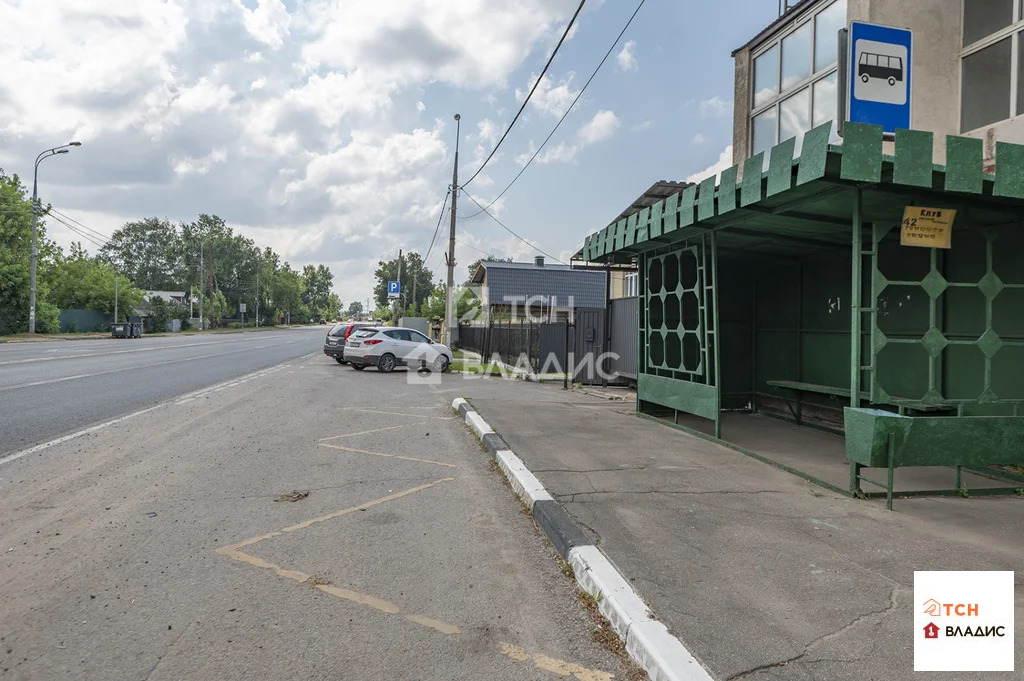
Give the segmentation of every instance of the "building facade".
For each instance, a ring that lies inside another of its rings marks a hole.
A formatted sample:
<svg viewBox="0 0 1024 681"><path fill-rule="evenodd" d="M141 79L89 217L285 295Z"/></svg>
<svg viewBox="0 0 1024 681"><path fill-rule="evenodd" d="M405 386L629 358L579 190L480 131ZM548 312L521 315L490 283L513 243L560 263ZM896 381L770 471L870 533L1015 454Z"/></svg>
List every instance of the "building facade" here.
<svg viewBox="0 0 1024 681"><path fill-rule="evenodd" d="M935 163L946 163L944 135L960 135L984 140L986 168L993 168L996 141L1024 143L1024 88L1019 85L1024 63L1024 0L802 0L735 53L734 130L734 163L741 161L795 136L798 146L805 131L839 116L838 31L854 20L908 28L914 32L912 114L912 128L936 133Z"/></svg>

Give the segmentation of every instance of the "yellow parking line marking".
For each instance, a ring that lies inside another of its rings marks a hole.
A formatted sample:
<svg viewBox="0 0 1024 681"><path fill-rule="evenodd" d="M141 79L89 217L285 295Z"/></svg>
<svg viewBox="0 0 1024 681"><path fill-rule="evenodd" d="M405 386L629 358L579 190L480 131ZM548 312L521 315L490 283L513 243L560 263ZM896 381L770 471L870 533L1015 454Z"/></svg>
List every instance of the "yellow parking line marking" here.
<svg viewBox="0 0 1024 681"><path fill-rule="evenodd" d="M522 647L502 642L500 648L501 653L518 662L532 661L537 668L548 671L563 677L573 676L580 681L609 681L614 678L613 674L588 668L544 655L540 654L532 655L528 654Z"/></svg>
<svg viewBox="0 0 1024 681"><path fill-rule="evenodd" d="M323 442L335 439L371 434L403 428L413 424L403 424L401 425L393 426L371 430L328 437L319 439L319 442Z"/></svg>
<svg viewBox="0 0 1024 681"><path fill-rule="evenodd" d="M390 454L357 449L321 442L319 446L331 448L354 453L359 453L387 458L394 458L408 461L431 464L437 465L450 468L457 468L457 466L449 463Z"/></svg>
<svg viewBox="0 0 1024 681"><path fill-rule="evenodd" d="M262 535L250 538L234 544L217 549L217 552L223 555L227 555L231 552L254 544L258 542L309 527L315 524L365 509L418 492L431 488L441 483L455 480L455 478L445 478L439 480L396 493L385 496L375 500L305 521L301 523Z"/></svg>
<svg viewBox="0 0 1024 681"><path fill-rule="evenodd" d="M240 542L217 549L216 553L258 568L273 570L279 576L301 583L307 583L310 579L310 575L297 570L288 569L242 551L240 549L283 534L310 527L315 524L374 506L431 488L441 483L455 480L455 478L444 478L372 501L315 518L272 532L247 539ZM374 596L327 584L315 584L315 588L323 592L339 598L361 604L387 614L402 614L399 605ZM456 625L426 616L414 614L403 614L406 620L448 635L462 634L462 630Z"/></svg>
<svg viewBox="0 0 1024 681"><path fill-rule="evenodd" d="M406 416L424 419L435 418L439 420L451 420L457 417L438 417L427 415L414 414L408 413L384 411L350 407L345 407L344 410L350 411L354 411L373 414L399 416Z"/></svg>

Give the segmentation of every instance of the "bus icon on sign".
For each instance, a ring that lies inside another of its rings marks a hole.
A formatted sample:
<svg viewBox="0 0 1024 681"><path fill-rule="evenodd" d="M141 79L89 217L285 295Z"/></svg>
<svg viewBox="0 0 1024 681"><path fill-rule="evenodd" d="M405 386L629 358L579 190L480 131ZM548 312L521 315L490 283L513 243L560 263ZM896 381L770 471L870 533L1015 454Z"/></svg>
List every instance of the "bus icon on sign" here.
<svg viewBox="0 0 1024 681"><path fill-rule="evenodd" d="M871 78L876 78L887 82L889 86L894 87L897 82L902 82L904 73L903 66L903 61L901 57L863 52L860 56L858 68L858 75L863 83L868 83Z"/></svg>

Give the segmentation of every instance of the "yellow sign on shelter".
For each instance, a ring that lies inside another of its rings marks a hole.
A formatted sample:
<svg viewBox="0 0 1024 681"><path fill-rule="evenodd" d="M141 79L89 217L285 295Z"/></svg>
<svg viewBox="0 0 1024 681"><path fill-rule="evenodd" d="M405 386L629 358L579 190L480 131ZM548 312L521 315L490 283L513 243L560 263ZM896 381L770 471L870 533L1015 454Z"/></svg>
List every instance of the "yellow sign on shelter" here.
<svg viewBox="0 0 1024 681"><path fill-rule="evenodd" d="M901 245L907 246L951 249L951 236L952 226L956 213L954 209L920 207L921 206L906 206L901 227Z"/></svg>

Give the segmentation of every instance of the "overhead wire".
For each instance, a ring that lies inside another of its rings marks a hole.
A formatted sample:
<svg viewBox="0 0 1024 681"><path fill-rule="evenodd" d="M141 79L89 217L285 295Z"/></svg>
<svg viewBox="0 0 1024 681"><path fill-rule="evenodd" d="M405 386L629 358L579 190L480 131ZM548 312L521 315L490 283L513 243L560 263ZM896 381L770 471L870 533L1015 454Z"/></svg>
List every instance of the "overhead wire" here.
<svg viewBox="0 0 1024 681"><path fill-rule="evenodd" d="M506 225L500 220L492 214L485 208L471 195L463 189L466 196L482 209L483 212L507 231L522 242L542 254L561 264L565 264L563 261L538 247L521 236Z"/></svg>
<svg viewBox="0 0 1024 681"><path fill-rule="evenodd" d="M74 223L83 229L106 241L110 241L111 237L104 234L83 224L79 221L51 207L50 212Z"/></svg>
<svg viewBox="0 0 1024 681"><path fill-rule="evenodd" d="M462 186L467 186L476 178L493 157L525 109L532 96L539 86L552 62L569 33L587 0L581 0L561 37L556 45L543 69L532 87L526 98L499 140L488 156L477 170Z"/></svg>
<svg viewBox="0 0 1024 681"><path fill-rule="evenodd" d="M489 208L495 203L510 189L537 157L557 131L594 79L618 44L636 16L647 0L641 0L635 10L584 85L548 135L526 163L509 183L485 208ZM458 216L462 219L470 219L480 215L485 210L481 210L469 216Z"/></svg>
<svg viewBox="0 0 1024 681"><path fill-rule="evenodd" d="M447 206L447 201L451 194L451 190L450 187L447 193L446 193L438 219L436 227L429 246L423 259L424 266L426 263L432 250L438 234L445 211L445 207Z"/></svg>

